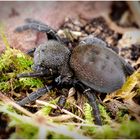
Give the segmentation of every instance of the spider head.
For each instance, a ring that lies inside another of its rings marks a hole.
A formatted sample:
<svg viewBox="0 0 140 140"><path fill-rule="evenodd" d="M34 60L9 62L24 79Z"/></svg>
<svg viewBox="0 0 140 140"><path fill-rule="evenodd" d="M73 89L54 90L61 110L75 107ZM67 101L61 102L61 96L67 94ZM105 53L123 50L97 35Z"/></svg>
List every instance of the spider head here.
<svg viewBox="0 0 140 140"><path fill-rule="evenodd" d="M46 54L45 53L47 49L47 45L46 47L43 43L42 45L38 46L35 51L34 54L34 64L32 65L32 69L37 72L39 72L43 71L49 67L46 66L48 65L44 63L48 60L45 58L45 55L48 55Z"/></svg>
<svg viewBox="0 0 140 140"><path fill-rule="evenodd" d="M62 68L66 62L67 63L68 63L70 55L70 52L68 48L66 47L61 43L57 41L53 40L50 40L46 42L47 43L42 44L36 48L35 52L34 53L34 65L32 66L33 70L38 72L46 70L50 70L51 69L52 71L62 69Z"/></svg>

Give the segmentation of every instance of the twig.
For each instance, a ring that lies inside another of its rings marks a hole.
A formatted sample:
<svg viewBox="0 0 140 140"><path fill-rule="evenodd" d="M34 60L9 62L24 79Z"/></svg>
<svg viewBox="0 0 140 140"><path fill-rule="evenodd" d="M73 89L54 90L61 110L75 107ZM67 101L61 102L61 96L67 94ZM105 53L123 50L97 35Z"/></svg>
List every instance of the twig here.
<svg viewBox="0 0 140 140"><path fill-rule="evenodd" d="M27 110L17 104L7 97L2 93L0 91L0 100L4 102L6 104L12 105L12 106L24 114L28 116L32 117L35 115L33 114Z"/></svg>
<svg viewBox="0 0 140 140"><path fill-rule="evenodd" d="M139 26L140 28L140 5L139 1L129 1L127 2L130 9L134 16L134 19Z"/></svg>
<svg viewBox="0 0 140 140"><path fill-rule="evenodd" d="M81 109L83 108L81 108L77 105L75 103L69 102L70 103L76 107L84 114L83 110Z"/></svg>
<svg viewBox="0 0 140 140"><path fill-rule="evenodd" d="M57 116L47 116L47 120L48 119L55 121L59 121L58 122L67 120L73 118L71 115L61 115ZM44 116L44 113L43 115L42 110L37 111L35 114L38 115Z"/></svg>
<svg viewBox="0 0 140 140"><path fill-rule="evenodd" d="M25 109L17 104L7 97L0 92L0 100L4 102L6 104L12 105L15 108L26 115L30 116L29 117L25 116L21 116L20 119L25 119L24 117L26 117L26 121L26 123L28 119L28 123L33 124L36 126L38 126L40 129L38 136L39 138L43 138L45 137L47 133L45 132L52 131L59 134L63 134L70 137L77 139L81 138L84 139L89 139L89 137L79 134L76 130L76 132L72 131L69 130L66 126L62 125L58 125L54 123L50 122L48 122L48 118L47 118L44 116L36 115L35 113L35 115ZM72 115L70 116L77 117L75 118L82 120L80 121L84 121L84 120L77 116L67 111L66 112L66 113ZM42 129L44 129L43 133L42 130ZM45 105L47 104L48 105L46 102ZM41 103L43 104L42 101ZM49 105L51 106L50 103Z"/></svg>
<svg viewBox="0 0 140 140"><path fill-rule="evenodd" d="M75 118L83 122L87 122L81 118L78 116L77 116L70 112L64 109L61 110L61 111L69 115L70 115ZM41 104L47 106L49 106L55 109L57 109L57 106L46 102L40 100L36 100L36 103Z"/></svg>
<svg viewBox="0 0 140 140"><path fill-rule="evenodd" d="M84 126L95 127L98 128L103 126L93 124L89 124L81 123L62 123L65 125L71 125Z"/></svg>
<svg viewBox="0 0 140 140"><path fill-rule="evenodd" d="M121 34L124 34L125 32L132 31L137 31L137 29L133 27L128 27L126 28L118 26L115 22L112 21L108 15L103 15L105 14L101 15L104 17L108 24L110 28L117 32Z"/></svg>

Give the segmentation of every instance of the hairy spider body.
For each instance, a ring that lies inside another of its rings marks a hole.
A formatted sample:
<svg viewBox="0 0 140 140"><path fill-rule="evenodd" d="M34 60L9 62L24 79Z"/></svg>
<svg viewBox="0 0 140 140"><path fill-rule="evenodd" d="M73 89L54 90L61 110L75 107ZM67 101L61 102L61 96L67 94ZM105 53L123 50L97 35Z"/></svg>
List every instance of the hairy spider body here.
<svg viewBox="0 0 140 140"><path fill-rule="evenodd" d="M34 69L37 73L37 71L42 71L47 69L45 68L53 70L57 70L60 75L65 75L65 76L69 73L70 75L69 67L69 63L68 65L70 56L71 53L68 48L64 46L65 45L57 41L53 40L49 40L49 41L43 44L39 45L36 49L34 53L34 60L33 71Z"/></svg>
<svg viewBox="0 0 140 140"><path fill-rule="evenodd" d="M125 81L126 78L125 73L123 67L123 65L120 60L118 56L110 49L103 47L105 46L100 46L97 44L93 45L89 45L85 44L87 45L78 46L74 49L70 61L71 67L74 71L77 78L80 79L81 82L93 89L100 92L107 93L114 91L120 88Z"/></svg>
<svg viewBox="0 0 140 140"><path fill-rule="evenodd" d="M103 41L91 35L85 38L71 51L65 45L55 31L50 27L38 21L31 19L26 19L27 24L17 28L16 31L20 32L29 29L33 29L41 32L45 32L47 35L49 40L45 43L40 45L35 49L33 49L34 55L34 63L33 67L34 73L20 74L19 73L18 77L34 77L54 75L58 77L53 77L54 86L62 86L69 85L73 86L78 89L79 87L82 91L87 97L93 109L93 113L95 116L95 123L101 126L101 119L99 113L99 109L98 109L96 96L94 95L95 91L105 93L109 93L118 89L122 86L126 79L126 76L132 74L134 70L129 64L125 62L125 60L113 51L107 47L107 44ZM18 102L20 105L24 105L29 102L35 100L53 88L53 86L46 86L38 90L34 93L31 93L29 96Z"/></svg>

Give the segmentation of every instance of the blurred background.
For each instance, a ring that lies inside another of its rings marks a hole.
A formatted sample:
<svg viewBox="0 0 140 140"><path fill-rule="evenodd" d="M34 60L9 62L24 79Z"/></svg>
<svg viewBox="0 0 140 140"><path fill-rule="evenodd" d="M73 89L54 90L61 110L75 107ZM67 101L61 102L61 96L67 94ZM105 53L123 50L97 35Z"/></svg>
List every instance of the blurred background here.
<svg viewBox="0 0 140 140"><path fill-rule="evenodd" d="M138 27L139 29L140 23L140 7L139 2L126 2L128 1L123 2L115 1L117 2L105 1L51 1L17 1L4 1L6 2L2 1L0 3L0 21L4 26L5 33L12 47L18 48L22 50L23 51L27 51L27 49L32 48L36 46L35 42L36 38L36 34L33 32L25 32L19 35L19 34L13 32L16 27L24 23L25 18L33 18L41 21L49 25L53 28L57 30L58 30L61 25L67 20L67 18L75 19L82 18L86 20L91 20L96 17L103 16L106 20L110 28L122 34L132 28L137 30ZM0 38L0 51L2 51L5 47ZM42 39L42 43L46 38L43 41L43 36ZM130 27L129 29L127 28Z"/></svg>
<svg viewBox="0 0 140 140"><path fill-rule="evenodd" d="M11 45L17 48L17 47L24 51L25 50L27 50L27 48L32 48L34 45L31 40L34 40L35 36L31 33L25 36L23 35L25 34L19 35L13 34L13 30L18 26L22 24L23 24L25 18L33 18L41 21L49 25L55 29L57 30L61 25L67 17L74 18L78 18L79 16L84 18L91 19L96 16L98 16L102 13L103 14L108 13L110 10L110 6L112 2L96 2L88 1L78 2L70 1L66 2L62 1L41 1L43 2L35 1L29 1L31 2L25 1L27 2L22 1L18 1L8 2L1 1L0 4L0 19L1 23L5 26L5 30L8 37ZM0 51L1 51L5 48L1 44ZM0 41L0 45L1 43L2 44L1 40ZM23 41L24 43L24 48L23 45Z"/></svg>

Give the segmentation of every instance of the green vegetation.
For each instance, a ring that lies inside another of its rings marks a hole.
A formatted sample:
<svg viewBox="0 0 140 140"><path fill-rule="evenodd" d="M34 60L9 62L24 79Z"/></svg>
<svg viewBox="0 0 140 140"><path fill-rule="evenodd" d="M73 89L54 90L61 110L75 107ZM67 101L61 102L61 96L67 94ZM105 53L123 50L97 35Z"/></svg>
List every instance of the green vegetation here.
<svg viewBox="0 0 140 140"><path fill-rule="evenodd" d="M5 52L1 54L0 59L0 77L1 75L0 84L0 91L5 92L11 91L16 91L20 89L30 88L38 88L43 86L43 85L42 81L36 78L21 78L20 81L17 77L16 79L17 74L26 72L30 72L32 71L31 66L33 63L33 62L32 58L18 50L10 48L10 47L6 38L3 32L1 30L1 36L6 47L6 48Z"/></svg>

